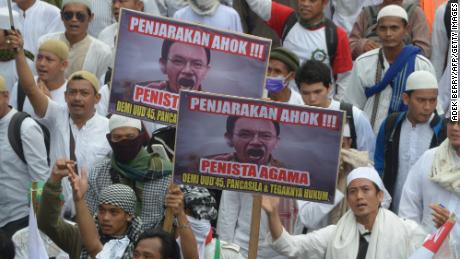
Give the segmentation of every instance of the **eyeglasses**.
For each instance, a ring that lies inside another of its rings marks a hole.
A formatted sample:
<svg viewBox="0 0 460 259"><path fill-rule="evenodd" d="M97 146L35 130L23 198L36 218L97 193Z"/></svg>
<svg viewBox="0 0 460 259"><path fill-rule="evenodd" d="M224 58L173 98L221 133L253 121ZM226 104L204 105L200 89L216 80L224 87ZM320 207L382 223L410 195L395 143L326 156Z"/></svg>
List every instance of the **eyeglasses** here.
<svg viewBox="0 0 460 259"><path fill-rule="evenodd" d="M240 131L240 132L233 134L240 138L244 140L252 140L257 135L259 140L265 141L269 141L275 138L276 138L276 136L270 133L262 132L256 132L244 131Z"/></svg>
<svg viewBox="0 0 460 259"><path fill-rule="evenodd" d="M70 21L75 15L77 19L80 22L84 22L86 20L87 16L88 15L82 12L76 12L66 11L61 13L62 18L66 21Z"/></svg>
<svg viewBox="0 0 460 259"><path fill-rule="evenodd" d="M169 58L167 59L175 66L180 68L184 68L187 64L188 63L190 63L190 65L193 69L198 70L199 70L203 69L206 65L202 62L198 60L191 60L189 61L185 59L181 58L173 58L169 59Z"/></svg>

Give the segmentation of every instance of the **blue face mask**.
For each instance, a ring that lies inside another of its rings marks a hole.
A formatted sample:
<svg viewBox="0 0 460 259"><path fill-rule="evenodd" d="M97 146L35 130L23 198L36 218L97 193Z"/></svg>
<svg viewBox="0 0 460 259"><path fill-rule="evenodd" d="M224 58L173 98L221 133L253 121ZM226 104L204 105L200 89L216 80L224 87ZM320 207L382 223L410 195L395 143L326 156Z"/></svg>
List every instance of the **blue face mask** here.
<svg viewBox="0 0 460 259"><path fill-rule="evenodd" d="M281 91L285 86L285 78L281 76L277 77L266 77L266 84L265 86L268 91L272 93L277 93Z"/></svg>

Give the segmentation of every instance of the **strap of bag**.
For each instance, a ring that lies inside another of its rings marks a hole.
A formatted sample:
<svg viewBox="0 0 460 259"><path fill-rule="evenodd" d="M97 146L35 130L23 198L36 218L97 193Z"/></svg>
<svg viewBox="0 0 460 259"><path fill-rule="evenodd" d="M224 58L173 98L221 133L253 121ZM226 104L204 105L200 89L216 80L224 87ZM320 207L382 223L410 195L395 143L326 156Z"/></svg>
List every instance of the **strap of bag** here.
<svg viewBox="0 0 460 259"><path fill-rule="evenodd" d="M384 68L383 51L382 47L379 51L378 57L378 61L377 66L375 80L376 83L380 82L382 77L382 71ZM375 94L372 112L371 117L371 126L374 128L376 117L378 106L379 106L380 92L376 94Z"/></svg>

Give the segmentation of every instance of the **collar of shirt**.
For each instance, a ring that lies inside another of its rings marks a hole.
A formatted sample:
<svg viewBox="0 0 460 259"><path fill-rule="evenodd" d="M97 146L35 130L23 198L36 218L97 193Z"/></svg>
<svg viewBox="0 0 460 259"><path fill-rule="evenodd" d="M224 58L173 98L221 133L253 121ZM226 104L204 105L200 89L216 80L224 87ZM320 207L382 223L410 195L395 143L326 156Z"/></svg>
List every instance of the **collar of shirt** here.
<svg viewBox="0 0 460 259"><path fill-rule="evenodd" d="M19 12L20 15L25 18L26 16L26 12L28 13L32 12L36 9L37 9L40 3L40 0L36 0L35 3L26 10L24 11L15 3L13 3L12 9L13 9Z"/></svg>
<svg viewBox="0 0 460 259"><path fill-rule="evenodd" d="M59 38L63 41L69 46L71 46L70 49L74 49L80 47L82 45L83 45L87 44L91 42L91 38L88 32L87 33L85 37L80 41L71 45L67 38L66 39L65 32L62 32Z"/></svg>
<svg viewBox="0 0 460 259"><path fill-rule="evenodd" d="M366 241L370 242L371 232L365 228L365 226L359 223L357 223L358 230L360 235L364 237L366 240Z"/></svg>
<svg viewBox="0 0 460 259"><path fill-rule="evenodd" d="M433 119L435 115L436 114L432 113L428 121L424 123L416 123L414 127L412 123L408 118L406 114L406 116L404 122L404 123L408 123L411 127L412 129L415 128L420 127L424 125L428 125L429 127L429 125Z"/></svg>
<svg viewBox="0 0 460 259"><path fill-rule="evenodd" d="M10 107L11 109L6 115L1 118L0 119L0 126L2 126L6 123L10 123L9 122L14 113L15 109Z"/></svg>

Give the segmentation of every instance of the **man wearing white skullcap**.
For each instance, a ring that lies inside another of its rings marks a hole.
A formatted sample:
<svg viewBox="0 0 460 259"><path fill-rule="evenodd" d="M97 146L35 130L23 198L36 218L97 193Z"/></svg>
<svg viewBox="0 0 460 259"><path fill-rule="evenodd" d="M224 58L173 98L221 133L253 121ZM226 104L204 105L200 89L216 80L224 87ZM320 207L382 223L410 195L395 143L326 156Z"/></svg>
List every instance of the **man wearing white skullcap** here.
<svg viewBox="0 0 460 259"><path fill-rule="evenodd" d="M112 149L113 153L111 157L102 159L91 170L89 176L89 188L86 198L91 213L96 212L101 191L107 186L113 183L120 183L132 186L138 198L136 214L141 217L145 227L154 227L162 220L164 213L164 199L171 176L172 165L170 161L162 158L157 153L149 154L143 146L147 139L140 120L114 114L110 117L109 124L110 133L105 136Z"/></svg>
<svg viewBox="0 0 460 259"><path fill-rule="evenodd" d="M335 199L333 204L325 204L314 202L299 200L297 200L298 208L298 219L296 223L296 228L294 233L297 234L314 231L332 224L336 224L349 208L346 198L345 198L347 182L347 177L353 169L364 166L372 166L373 162L369 159L369 155L367 151L363 151L352 148L352 140L350 127L348 123L346 123L343 128L342 137L342 145L340 162L337 182ZM383 208L388 208L391 202L390 196L386 196L386 198L382 203Z"/></svg>
<svg viewBox="0 0 460 259"><path fill-rule="evenodd" d="M420 54L420 48L413 45L405 45L403 40L404 35L407 31L407 13L403 8L397 5L387 5L380 10L377 21L377 33L382 42L382 47L374 49L362 55L355 61L351 78L346 86L344 100L351 103L364 111L368 117L375 133L377 133L383 120L390 114L394 112L399 112L407 110L407 105L403 104L402 94L405 90L407 78L413 71L424 70L434 73L434 69L429 60Z"/></svg>
<svg viewBox="0 0 460 259"><path fill-rule="evenodd" d="M460 210L460 190L459 186L460 172L460 127L457 121L452 121L449 117L445 119L447 126L447 138L437 147L425 151L415 164L411 168L403 188L399 209L399 215L416 221L422 225L427 231L433 230L435 226L431 221L432 216L442 214L447 209L459 216ZM460 255L460 227L457 223L450 233L450 238L455 244L457 255ZM436 211L433 215L432 210Z"/></svg>
<svg viewBox="0 0 460 259"><path fill-rule="evenodd" d="M314 232L303 235L291 235L286 232L281 225L277 211L277 198L267 196L263 197L262 206L267 214L269 222L270 233L266 241L279 253L290 258L303 258L307 255L312 258L341 259L366 259L408 258L417 247L421 246L426 236L425 231L413 221L402 219L388 210L381 207L380 205L387 195L382 182L377 172L371 167L361 167L351 171L347 178L347 201L351 209L341 217L337 225L331 225ZM446 221L438 219L442 222Z"/></svg>
<svg viewBox="0 0 460 259"><path fill-rule="evenodd" d="M350 47L352 51L352 56L354 60L362 54L368 51L378 48L382 46L382 41L379 37L377 31L377 23L379 11L386 6L391 5L396 5L402 7L402 10L406 11L407 15L399 15L401 17L406 16L407 30L404 36L404 40L406 44L412 44L422 49L421 53L429 58L431 50L430 31L423 10L416 3L405 3L401 0L382 0L384 1L380 4L364 7L355 21L350 36ZM399 11L387 9L391 16L398 16Z"/></svg>
<svg viewBox="0 0 460 259"><path fill-rule="evenodd" d="M388 116L382 124L378 135L374 160L375 162L375 167L382 177L386 186L393 198L393 202L390 209L396 213L398 212L399 204L404 184L410 169L424 152L430 148L436 147L442 143L446 137L446 126L443 120L435 111L437 105L438 91L438 85L435 77L431 72L425 71L415 71L408 77L406 89L402 96L404 102L408 107L407 111L394 113Z"/></svg>
<svg viewBox="0 0 460 259"><path fill-rule="evenodd" d="M65 42L70 47L69 56L69 64L65 71L66 78L76 71L85 70L95 74L97 78L101 78L106 72L112 61L111 50L108 45L88 34L88 28L94 17L92 9L92 5L90 0L64 0L61 12L61 18L66 30L56 33L52 33L42 36L39 40L39 44L49 39L58 39Z"/></svg>

